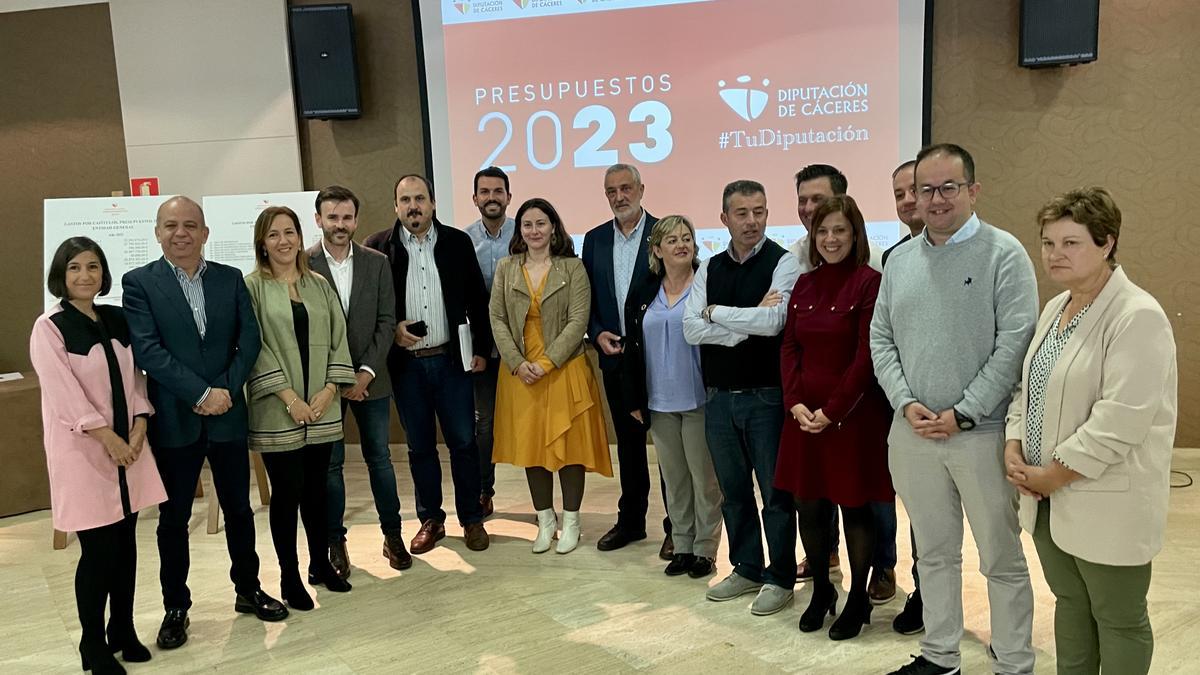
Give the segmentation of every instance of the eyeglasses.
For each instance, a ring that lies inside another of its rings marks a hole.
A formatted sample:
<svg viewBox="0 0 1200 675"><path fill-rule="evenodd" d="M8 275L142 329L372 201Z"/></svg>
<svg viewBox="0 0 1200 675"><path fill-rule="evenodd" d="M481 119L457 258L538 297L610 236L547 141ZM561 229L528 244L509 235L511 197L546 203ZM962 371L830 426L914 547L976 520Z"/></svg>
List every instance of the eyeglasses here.
<svg viewBox="0 0 1200 675"><path fill-rule="evenodd" d="M947 182L941 185L937 186L924 185L916 189L916 198L920 201L930 201L935 191L941 195L945 200L952 200L958 196L962 187L970 186L970 182Z"/></svg>

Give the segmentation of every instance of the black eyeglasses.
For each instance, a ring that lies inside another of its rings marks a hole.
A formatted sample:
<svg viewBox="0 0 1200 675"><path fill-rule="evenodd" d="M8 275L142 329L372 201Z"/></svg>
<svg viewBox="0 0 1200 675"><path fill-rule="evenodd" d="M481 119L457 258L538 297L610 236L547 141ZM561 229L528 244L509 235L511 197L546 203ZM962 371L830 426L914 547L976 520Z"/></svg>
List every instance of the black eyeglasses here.
<svg viewBox="0 0 1200 675"><path fill-rule="evenodd" d="M938 186L933 186L925 185L916 189L916 197L918 200L925 201L931 200L935 191L941 195L945 200L951 200L955 198L959 195L961 188L969 186L972 183L966 182L947 182Z"/></svg>

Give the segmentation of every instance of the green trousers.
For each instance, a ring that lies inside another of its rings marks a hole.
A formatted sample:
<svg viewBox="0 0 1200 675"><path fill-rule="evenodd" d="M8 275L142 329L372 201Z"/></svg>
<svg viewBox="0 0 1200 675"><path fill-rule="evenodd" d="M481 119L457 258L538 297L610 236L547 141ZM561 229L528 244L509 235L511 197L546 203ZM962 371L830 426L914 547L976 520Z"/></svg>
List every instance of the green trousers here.
<svg viewBox="0 0 1200 675"><path fill-rule="evenodd" d="M1074 675L1103 673L1115 675L1136 675L1148 673L1153 651L1153 635L1148 615L1146 598L1151 578L1151 563L1135 566L1117 566L1092 563L1062 551L1051 538L1049 521L1052 498L1039 501L1037 521L1033 537L1047 582L1056 599L1054 622L1058 673Z"/></svg>

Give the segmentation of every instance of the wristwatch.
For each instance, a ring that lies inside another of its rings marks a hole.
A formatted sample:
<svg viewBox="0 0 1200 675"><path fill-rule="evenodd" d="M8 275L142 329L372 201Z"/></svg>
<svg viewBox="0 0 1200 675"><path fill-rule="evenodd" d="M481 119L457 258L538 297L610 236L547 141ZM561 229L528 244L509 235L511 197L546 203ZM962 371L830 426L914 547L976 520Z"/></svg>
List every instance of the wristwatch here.
<svg viewBox="0 0 1200 675"><path fill-rule="evenodd" d="M975 428L976 424L973 419L961 413L956 408L953 409L954 415L958 429L962 431L969 431Z"/></svg>

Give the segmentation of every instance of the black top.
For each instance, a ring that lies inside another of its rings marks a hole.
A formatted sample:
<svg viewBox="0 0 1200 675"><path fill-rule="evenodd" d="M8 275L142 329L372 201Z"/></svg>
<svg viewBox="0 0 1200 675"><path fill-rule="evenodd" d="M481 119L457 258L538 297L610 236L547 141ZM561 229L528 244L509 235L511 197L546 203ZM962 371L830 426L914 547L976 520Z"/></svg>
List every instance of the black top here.
<svg viewBox="0 0 1200 675"><path fill-rule="evenodd" d="M913 238L913 234L909 233L882 253L881 261L881 267L886 266L886 262L893 251L898 247Z"/></svg>
<svg viewBox="0 0 1200 675"><path fill-rule="evenodd" d="M292 300L291 304L294 329L302 367L302 381L300 396L307 401L308 395L307 387L309 380L309 318L304 302Z"/></svg>
<svg viewBox="0 0 1200 675"><path fill-rule="evenodd" d="M701 345L701 360L705 386L723 389L742 389L781 386L779 358L782 340L781 335L767 336L752 336L733 347ZM728 249L708 261L706 293L709 304L733 307L756 307L770 288L775 269L786 250L768 238L759 251L747 261L739 264L729 256Z"/></svg>

